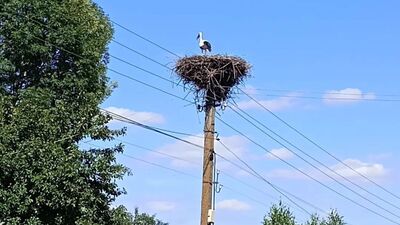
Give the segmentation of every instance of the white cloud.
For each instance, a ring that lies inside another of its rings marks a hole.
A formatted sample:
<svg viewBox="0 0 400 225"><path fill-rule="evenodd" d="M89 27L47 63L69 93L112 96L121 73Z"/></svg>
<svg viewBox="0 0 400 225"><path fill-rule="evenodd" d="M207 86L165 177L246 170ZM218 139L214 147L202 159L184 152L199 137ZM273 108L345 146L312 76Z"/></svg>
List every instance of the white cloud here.
<svg viewBox="0 0 400 225"><path fill-rule="evenodd" d="M164 201L150 201L152 202L148 202L147 205L151 210L158 212L167 212L172 211L176 208L176 204L172 202Z"/></svg>
<svg viewBox="0 0 400 225"><path fill-rule="evenodd" d="M298 100L297 96L300 96L296 93L292 93L279 98L264 100L258 100L259 103L265 107L272 111L280 111L294 107L298 102ZM244 101L238 102L238 106L242 109L261 109L262 107L257 103L252 100L248 100L250 101Z"/></svg>
<svg viewBox="0 0 400 225"><path fill-rule="evenodd" d="M357 178L361 177L360 173L361 174L367 177L372 178L376 178L381 177L387 174L387 171L382 164L374 163L366 163L356 159L347 159L343 161L346 165L347 165L352 168L353 169L351 169L344 165L340 163L337 164L331 167L334 171L343 176L349 178ZM358 173L354 172L353 170L357 171Z"/></svg>
<svg viewBox="0 0 400 225"><path fill-rule="evenodd" d="M235 211L246 211L251 209L250 205L244 202L240 201L236 199L230 199L226 200L220 201L216 204L216 208L219 209Z"/></svg>
<svg viewBox="0 0 400 225"><path fill-rule="evenodd" d="M165 118L160 114L152 112L144 112L134 111L129 109L123 108L113 107L109 107L105 109L111 112L122 116L136 121L141 123L150 124L159 124L165 122ZM114 120L110 122L114 123L119 121Z"/></svg>
<svg viewBox="0 0 400 225"><path fill-rule="evenodd" d="M177 167L196 167L202 165L203 155L203 150L194 146L184 143L180 141L176 141L176 142L169 144L157 149L157 151L167 154L175 156L190 162L186 162L178 159L171 159L171 165ZM232 136L226 137L219 137L224 144L233 152L240 157L242 157L246 151L247 141L243 137L236 135ZM219 154L229 159L233 159L235 157L227 150L217 141L215 141L215 151ZM203 146L203 138L201 138L201 135L196 136L190 136L184 139L198 145ZM219 164L221 166L227 166L221 163L224 161L220 161Z"/></svg>
<svg viewBox="0 0 400 225"><path fill-rule="evenodd" d="M360 89L354 88L344 88L346 89L338 90L330 90L326 92L323 96L323 103L331 105L356 103L362 100L368 100L375 99L376 97L374 93L363 93Z"/></svg>
<svg viewBox="0 0 400 225"><path fill-rule="evenodd" d="M343 179L343 177L351 179L358 179L363 180L361 174L371 179L384 178L388 173L387 169L381 164L377 163L369 163L363 162L357 159L347 159L342 161L351 168L349 168L341 163L329 166L330 170L324 167L320 167L321 170L332 177L336 179ZM267 176L272 178L289 179L302 179L300 180L311 179L297 170L281 169L277 169L267 173ZM317 170L301 169L303 171L307 174L314 178L321 180L327 180L332 181L331 179ZM353 170L357 171L358 173L354 172Z"/></svg>
<svg viewBox="0 0 400 225"><path fill-rule="evenodd" d="M258 91L254 86L250 85L245 85L247 86L243 89L242 90L247 94L253 96L259 93L258 92Z"/></svg>
<svg viewBox="0 0 400 225"><path fill-rule="evenodd" d="M290 159L294 157L294 154L292 152L285 148L280 148L278 149L274 149L270 150L270 152L266 155L268 159L274 160L277 159L281 158L282 159Z"/></svg>

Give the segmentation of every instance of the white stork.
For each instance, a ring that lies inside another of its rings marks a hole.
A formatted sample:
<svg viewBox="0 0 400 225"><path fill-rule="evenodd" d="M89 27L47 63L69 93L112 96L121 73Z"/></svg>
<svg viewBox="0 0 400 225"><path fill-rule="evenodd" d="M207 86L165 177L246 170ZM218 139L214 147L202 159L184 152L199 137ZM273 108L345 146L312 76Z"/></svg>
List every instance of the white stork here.
<svg viewBox="0 0 400 225"><path fill-rule="evenodd" d="M197 38L199 41L199 46L202 52L202 53L206 54L208 52L206 51L211 52L211 46L210 42L206 41L208 40L203 39L203 35L202 32L199 32Z"/></svg>

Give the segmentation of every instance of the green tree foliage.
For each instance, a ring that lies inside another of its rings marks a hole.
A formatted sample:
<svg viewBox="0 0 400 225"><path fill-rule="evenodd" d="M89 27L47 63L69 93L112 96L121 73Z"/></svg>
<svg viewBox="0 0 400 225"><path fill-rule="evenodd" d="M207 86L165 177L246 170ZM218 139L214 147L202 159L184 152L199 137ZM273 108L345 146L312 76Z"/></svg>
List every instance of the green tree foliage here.
<svg viewBox="0 0 400 225"><path fill-rule="evenodd" d="M139 213L138 208L135 208L133 223L133 225L168 225L168 223L165 223L157 219L156 219L155 215L150 215L146 213Z"/></svg>
<svg viewBox="0 0 400 225"><path fill-rule="evenodd" d="M328 215L327 219L320 224L325 225L344 225L347 223L345 223L342 215L341 217L337 211L338 210L331 210L331 211Z"/></svg>
<svg viewBox="0 0 400 225"><path fill-rule="evenodd" d="M264 216L263 225L290 225L301 224L297 223L295 217L289 207L288 207L281 202L277 203L279 204L274 204L270 209L268 215ZM347 224L344 221L343 216L340 216L337 210L331 210L327 217L322 219L316 214L311 215L310 219L303 225L343 225Z"/></svg>
<svg viewBox="0 0 400 225"><path fill-rule="evenodd" d="M277 205L274 204L271 208L268 214L264 218L263 225L295 225L295 218L289 208L286 206L281 202Z"/></svg>
<svg viewBox="0 0 400 225"><path fill-rule="evenodd" d="M109 21L100 8L89 0L0 0L0 188L0 222L7 224L28 224L32 225L49 224L64 224L99 225L112 224L113 212L110 208L111 202L124 191L118 188L116 181L125 175L128 169L115 162L115 154L123 150L121 145L103 149L80 150L78 142L88 138L95 140L111 140L116 136L124 134L124 130L110 130L106 125L110 118L102 114L98 107L110 93L106 76L107 52L107 45L112 36L112 29Z"/></svg>
<svg viewBox="0 0 400 225"><path fill-rule="evenodd" d="M331 210L326 219L320 219L317 214L312 215L310 219L305 225L343 225L347 224L344 221L343 216L340 216L337 210Z"/></svg>
<svg viewBox="0 0 400 225"><path fill-rule="evenodd" d="M321 225L322 223L322 222L317 214L313 214L308 222L307 221L305 225Z"/></svg>
<svg viewBox="0 0 400 225"><path fill-rule="evenodd" d="M116 225L168 225L168 223L165 223L157 219L156 219L155 215L151 215L144 213L139 213L139 212L138 208L135 208L135 210L134 215L133 215L127 211L125 207L121 206L118 207L114 209L113 210L113 224Z"/></svg>

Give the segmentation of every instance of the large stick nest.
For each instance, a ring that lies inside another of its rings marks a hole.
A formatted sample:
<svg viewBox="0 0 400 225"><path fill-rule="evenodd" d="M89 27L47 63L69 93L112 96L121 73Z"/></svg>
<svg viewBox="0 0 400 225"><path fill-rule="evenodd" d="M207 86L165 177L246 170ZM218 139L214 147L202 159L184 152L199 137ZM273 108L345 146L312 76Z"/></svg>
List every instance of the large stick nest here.
<svg viewBox="0 0 400 225"><path fill-rule="evenodd" d="M249 74L251 66L246 61L239 57L231 56L216 55L208 56L204 55L202 56L197 56L183 57L177 61L174 69L176 73L180 78L184 85L190 86L190 90L194 90L196 100L202 100L202 102L212 102L215 106L225 101L231 97L232 92L232 88L242 83L246 77L250 76Z"/></svg>

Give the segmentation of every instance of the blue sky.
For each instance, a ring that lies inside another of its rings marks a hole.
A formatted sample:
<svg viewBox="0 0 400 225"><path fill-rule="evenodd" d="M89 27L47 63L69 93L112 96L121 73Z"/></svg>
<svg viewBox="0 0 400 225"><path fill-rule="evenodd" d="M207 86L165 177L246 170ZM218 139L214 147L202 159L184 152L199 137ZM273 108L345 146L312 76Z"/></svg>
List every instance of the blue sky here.
<svg viewBox="0 0 400 225"><path fill-rule="evenodd" d="M380 101L384 99L400 99L399 85L400 81L400 25L400 2L387 0L379 1L358 0L318 1L314 0L296 1L200 1L193 2L171 1L110 1L96 0L112 20L123 25L182 56L200 54L196 39L197 32L202 31L213 46L213 54L228 54L242 57L252 64L252 78L248 79L244 88L251 95L284 119L358 171L400 196L399 166L397 162L400 156L398 136L400 101ZM125 154L191 174L197 179L149 165L125 156L119 157L119 161L130 167L134 174L119 184L127 189L128 194L119 198L117 203L126 205L131 211L136 206L174 225L190 225L199 223L200 201L201 152L189 146L140 128L128 126L128 134L121 139L161 152L181 157L195 163L185 163L126 145ZM306 178L222 124L217 122L216 127L222 141L273 183L327 211L331 208L337 208L349 224L384 225L391 223L351 203L311 180ZM118 87L102 106L111 110L147 124L201 136L204 114L197 112L194 106L125 78L109 72L110 79L118 83ZM247 184L260 189L263 194L222 173L219 181L226 186L217 196L216 224L259 224L271 204L276 202L281 196L264 183L221 161L218 166L223 172ZM244 95L237 95L234 100L249 113L332 169L392 203L400 206L400 201L342 167L334 160L286 127L267 112L256 106ZM240 118L230 108L219 112L224 120L244 132L267 149L271 150L318 180L362 204L398 222L400 219L374 206L325 177ZM176 57L115 26L115 39L173 68ZM183 89L112 59L109 67L129 75L137 79L183 97L187 95ZM178 81L177 77L170 71L111 42L110 53L169 79ZM395 214L400 215L400 210L378 200L355 188L358 192ZM299 221L304 222L309 216L291 205ZM218 144L216 150L230 159L235 160ZM182 137L199 144L203 143L200 137ZM112 121L113 128L127 125ZM334 100L331 98L345 98L349 96L355 100ZM187 100L193 100L190 93ZM316 211L304 205L311 212ZM340 178L340 182L350 185Z"/></svg>

